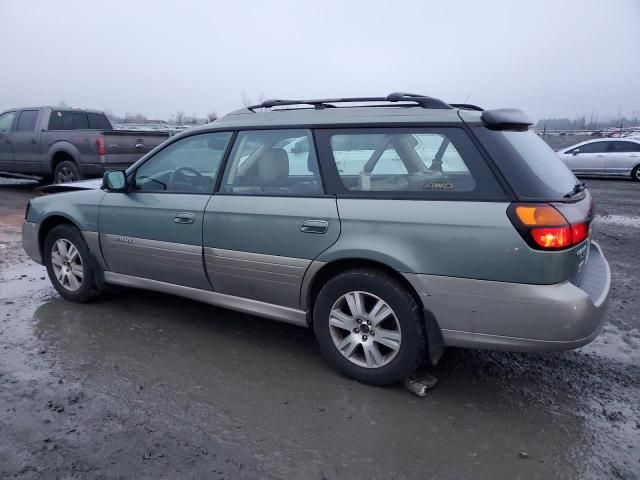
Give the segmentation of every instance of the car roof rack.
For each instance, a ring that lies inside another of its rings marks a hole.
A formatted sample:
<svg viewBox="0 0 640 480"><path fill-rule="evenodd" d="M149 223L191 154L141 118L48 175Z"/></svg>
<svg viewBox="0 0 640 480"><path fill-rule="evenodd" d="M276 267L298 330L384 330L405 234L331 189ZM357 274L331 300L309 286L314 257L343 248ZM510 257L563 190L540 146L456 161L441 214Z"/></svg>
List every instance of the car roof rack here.
<svg viewBox="0 0 640 480"><path fill-rule="evenodd" d="M305 105L311 105L317 110L321 110L327 108L337 108L335 103L357 103L380 102L389 102L393 103L402 102L410 102L415 103L421 107L427 109L451 109L452 106L439 99L418 94L414 94L399 92L395 92L383 97L358 97L340 98L297 100L275 99L265 101L259 104L246 107L252 111L259 108L270 108L282 106Z"/></svg>
<svg viewBox="0 0 640 480"><path fill-rule="evenodd" d="M473 104L459 103L453 103L452 102L451 107L467 110L481 111L485 111L484 110L483 108Z"/></svg>

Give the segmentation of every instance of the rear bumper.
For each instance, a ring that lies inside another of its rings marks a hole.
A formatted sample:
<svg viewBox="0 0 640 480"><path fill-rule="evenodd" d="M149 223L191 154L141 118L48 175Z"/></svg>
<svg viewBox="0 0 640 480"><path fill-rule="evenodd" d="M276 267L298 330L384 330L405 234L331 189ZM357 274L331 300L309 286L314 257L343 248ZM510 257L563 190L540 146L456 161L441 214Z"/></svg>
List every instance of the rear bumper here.
<svg viewBox="0 0 640 480"><path fill-rule="evenodd" d="M608 305L611 275L608 264L597 244L592 241L588 261L578 281L549 285L532 285L414 274L404 274L422 298L425 308L433 313L441 329L445 345L459 347L514 351L554 351L574 349L591 342L601 331Z"/></svg>
<svg viewBox="0 0 640 480"><path fill-rule="evenodd" d="M38 235L40 225L32 222L24 222L22 228L22 244L23 248L30 258L36 262L42 265L42 258L39 246Z"/></svg>

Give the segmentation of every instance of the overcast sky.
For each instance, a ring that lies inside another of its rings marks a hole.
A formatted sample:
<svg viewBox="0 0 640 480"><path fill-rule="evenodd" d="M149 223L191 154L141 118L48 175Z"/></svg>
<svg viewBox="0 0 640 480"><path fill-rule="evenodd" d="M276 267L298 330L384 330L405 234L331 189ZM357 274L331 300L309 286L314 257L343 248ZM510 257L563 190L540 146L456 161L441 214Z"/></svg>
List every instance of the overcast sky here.
<svg viewBox="0 0 640 480"><path fill-rule="evenodd" d="M65 1L0 0L0 110L13 107L64 102L77 107L110 109L117 114L141 112L149 117L167 118L178 110L202 116L213 109L222 114L241 106L243 89L249 97L283 98L382 95L395 91L417 92L455 102L469 101L489 108L509 106L522 108L534 118L599 113L601 117L610 114L640 115L640 0L540 0L354 1L342 0L242 1Z"/></svg>

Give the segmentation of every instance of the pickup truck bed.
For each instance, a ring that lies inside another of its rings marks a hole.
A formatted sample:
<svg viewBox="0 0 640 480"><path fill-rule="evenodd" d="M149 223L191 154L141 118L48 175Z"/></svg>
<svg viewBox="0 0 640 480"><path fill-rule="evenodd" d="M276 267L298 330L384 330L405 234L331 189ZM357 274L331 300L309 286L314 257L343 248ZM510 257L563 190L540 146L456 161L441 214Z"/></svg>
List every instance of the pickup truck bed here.
<svg viewBox="0 0 640 480"><path fill-rule="evenodd" d="M40 176L53 179L55 183L60 183L101 176L106 170L126 168L168 138L169 134L165 132L130 130L115 130L103 112L65 108L39 107L10 110L0 114L0 172Z"/></svg>

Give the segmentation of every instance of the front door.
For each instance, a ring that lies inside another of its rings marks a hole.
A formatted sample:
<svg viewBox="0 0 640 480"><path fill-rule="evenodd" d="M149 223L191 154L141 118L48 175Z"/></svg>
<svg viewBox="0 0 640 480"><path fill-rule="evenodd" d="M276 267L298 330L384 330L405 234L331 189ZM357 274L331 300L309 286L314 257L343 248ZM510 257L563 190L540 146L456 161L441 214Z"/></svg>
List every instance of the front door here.
<svg viewBox="0 0 640 480"><path fill-rule="evenodd" d="M16 112L6 112L0 116L0 171L9 171L11 166L12 158L12 148L10 134L11 128L15 118Z"/></svg>
<svg viewBox="0 0 640 480"><path fill-rule="evenodd" d="M576 148L571 151L572 156L569 157L568 164L575 173L588 174L604 174L605 156L607 145L607 141L598 141L600 142L587 143Z"/></svg>
<svg viewBox="0 0 640 480"><path fill-rule="evenodd" d="M335 198L324 194L311 134L308 129L239 132L228 160L220 189L206 207L204 222L204 258L209 277L216 292L294 308L300 308L300 294L303 277L314 258L335 243L340 233L340 226Z"/></svg>
<svg viewBox="0 0 640 480"><path fill-rule="evenodd" d="M225 149L231 137L231 133L224 132L193 135L174 141L127 175L131 190L126 193L107 193L100 206L100 238L103 255L109 270L113 272L196 288L210 290L211 286L207 279L202 260L202 234L204 210L211 197Z"/></svg>
<svg viewBox="0 0 640 480"><path fill-rule="evenodd" d="M40 150L39 133L36 128L38 124L39 110L24 110L19 113L16 125L11 135L11 140L13 151L13 163L10 169L15 172L26 173L42 173L44 162L41 157Z"/></svg>

